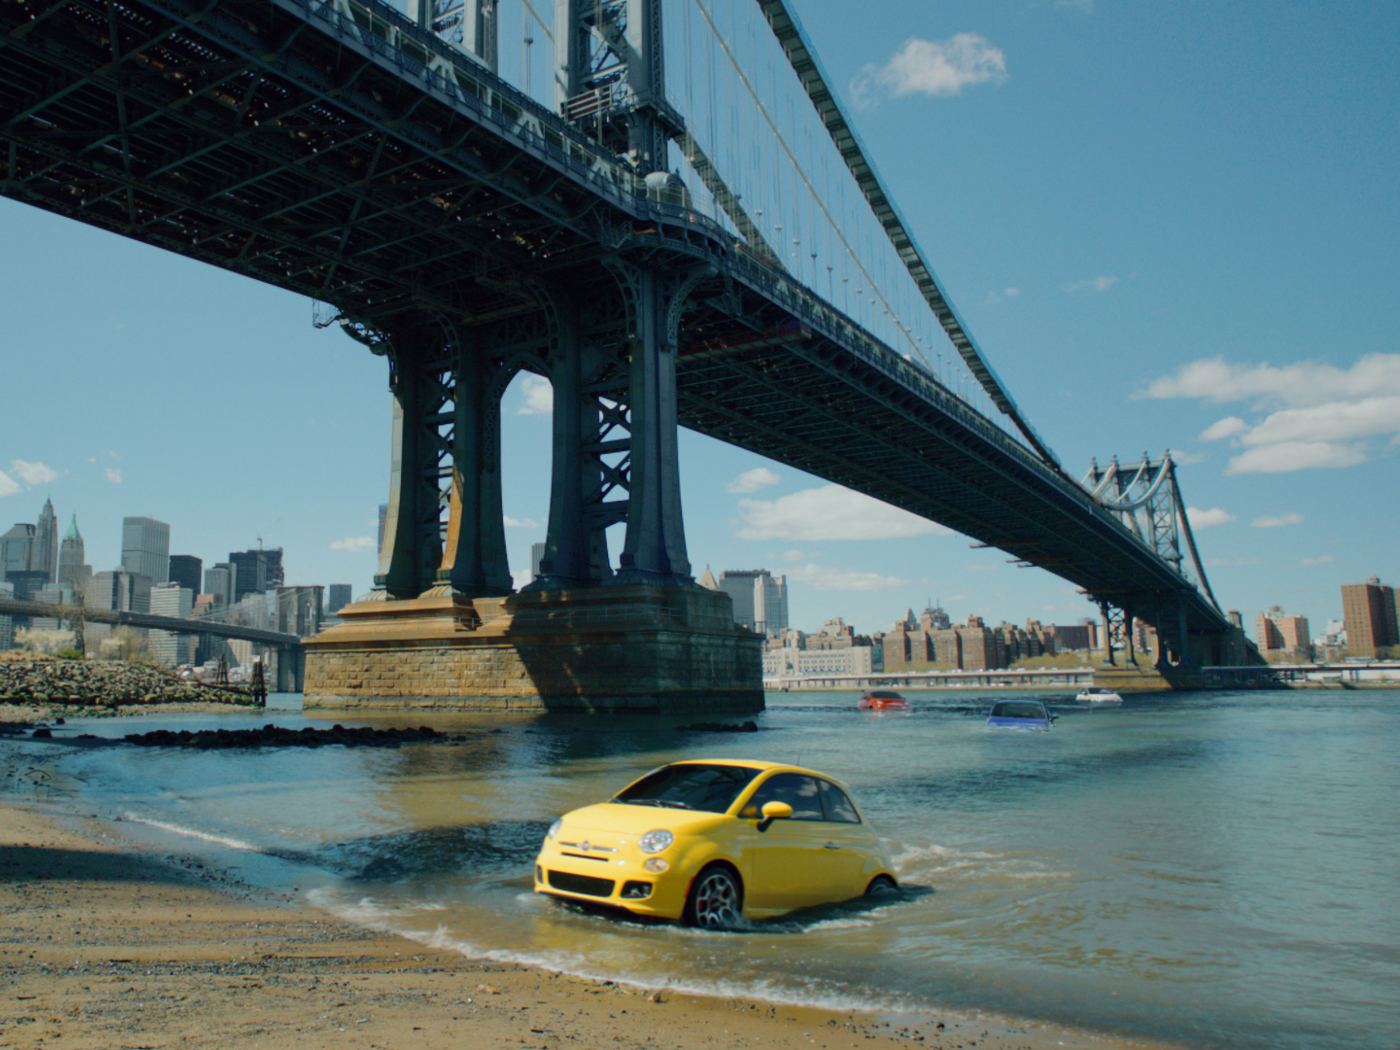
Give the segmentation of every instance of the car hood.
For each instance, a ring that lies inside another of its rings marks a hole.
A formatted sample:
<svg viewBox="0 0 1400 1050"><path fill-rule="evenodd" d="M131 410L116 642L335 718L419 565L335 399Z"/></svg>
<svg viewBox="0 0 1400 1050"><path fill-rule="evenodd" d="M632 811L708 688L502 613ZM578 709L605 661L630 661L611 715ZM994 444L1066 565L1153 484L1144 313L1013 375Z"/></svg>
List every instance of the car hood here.
<svg viewBox="0 0 1400 1050"><path fill-rule="evenodd" d="M722 814L698 812L635 804L601 803L571 811L563 816L564 829L611 833L621 835L640 835L655 828L665 828L677 833L696 831L714 824L723 818Z"/></svg>

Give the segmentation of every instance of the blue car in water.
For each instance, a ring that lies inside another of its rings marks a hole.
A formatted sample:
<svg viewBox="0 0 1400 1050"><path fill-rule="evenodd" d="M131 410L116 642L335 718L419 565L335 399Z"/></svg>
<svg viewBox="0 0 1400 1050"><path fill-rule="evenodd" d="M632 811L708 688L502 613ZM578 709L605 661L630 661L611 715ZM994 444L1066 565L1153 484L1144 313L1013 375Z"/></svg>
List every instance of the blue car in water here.
<svg viewBox="0 0 1400 1050"><path fill-rule="evenodd" d="M1037 700L997 700L986 714L986 727L1021 730L1050 730L1057 717L1049 713L1043 703Z"/></svg>

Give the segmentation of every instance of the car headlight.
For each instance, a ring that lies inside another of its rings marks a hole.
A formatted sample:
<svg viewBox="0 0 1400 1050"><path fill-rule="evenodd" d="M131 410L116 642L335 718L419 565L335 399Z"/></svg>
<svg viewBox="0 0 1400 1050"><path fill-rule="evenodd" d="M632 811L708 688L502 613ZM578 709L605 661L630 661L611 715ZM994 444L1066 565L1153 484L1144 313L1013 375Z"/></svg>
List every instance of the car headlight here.
<svg viewBox="0 0 1400 1050"><path fill-rule="evenodd" d="M545 839L550 840L554 839L562 828L562 818L558 818L552 823L547 830Z"/></svg>
<svg viewBox="0 0 1400 1050"><path fill-rule="evenodd" d="M638 845L642 851L649 854L660 853L669 847L674 841L674 836L671 831L664 829L650 830L639 838Z"/></svg>

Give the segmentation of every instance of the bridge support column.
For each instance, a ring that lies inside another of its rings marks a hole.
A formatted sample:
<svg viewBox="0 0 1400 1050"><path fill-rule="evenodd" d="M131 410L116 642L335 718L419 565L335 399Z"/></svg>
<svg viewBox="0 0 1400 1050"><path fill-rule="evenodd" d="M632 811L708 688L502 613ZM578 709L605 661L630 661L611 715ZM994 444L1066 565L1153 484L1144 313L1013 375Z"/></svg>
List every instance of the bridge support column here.
<svg viewBox="0 0 1400 1050"><path fill-rule="evenodd" d="M604 530L627 515L628 500L606 502L606 495L622 485L622 470L605 465L603 455L627 453L631 441L611 432L620 424L623 410L617 405L605 407L599 401L595 383L603 362L601 352L586 340L576 296L561 291L555 294L556 343L550 371L554 394L553 451L549 518L545 549L537 579L525 588L526 592L596 586L612 575Z"/></svg>
<svg viewBox="0 0 1400 1050"><path fill-rule="evenodd" d="M459 337L455 340L456 368L452 454L452 481L448 527L441 564L436 573L436 583L461 597L502 596L514 591L507 558L501 489L500 405L496 379L497 366L480 347L468 345Z"/></svg>
<svg viewBox="0 0 1400 1050"><path fill-rule="evenodd" d="M615 582L657 585L694 585L684 535L679 476L678 437L678 408L676 386L676 331L681 307L697 281L708 273L700 271L667 289L665 279L652 268L628 266L614 260L610 264L628 293L631 327L630 343L631 478L626 540Z"/></svg>
<svg viewBox="0 0 1400 1050"><path fill-rule="evenodd" d="M390 486L379 572L374 579L375 590L390 599L414 598L432 586L442 555L440 532L441 502L438 484L438 441L436 425L444 398L440 378L434 374L432 344L420 331L410 330L393 333L388 350L391 360L390 388L394 398Z"/></svg>

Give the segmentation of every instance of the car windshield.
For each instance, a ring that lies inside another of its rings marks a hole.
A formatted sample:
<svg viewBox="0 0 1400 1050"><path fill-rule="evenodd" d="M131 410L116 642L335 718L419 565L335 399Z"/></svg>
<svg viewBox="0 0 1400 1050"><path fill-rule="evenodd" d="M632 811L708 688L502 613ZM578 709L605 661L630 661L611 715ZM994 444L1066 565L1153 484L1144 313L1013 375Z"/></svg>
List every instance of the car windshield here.
<svg viewBox="0 0 1400 1050"><path fill-rule="evenodd" d="M613 801L630 804L647 805L720 813L726 812L741 792L761 770L739 766L712 764L673 764L654 771L622 791Z"/></svg>
<svg viewBox="0 0 1400 1050"><path fill-rule="evenodd" d="M991 712L991 717L1010 718L1046 719L1047 715L1043 707L1036 703L1011 701L996 703Z"/></svg>

